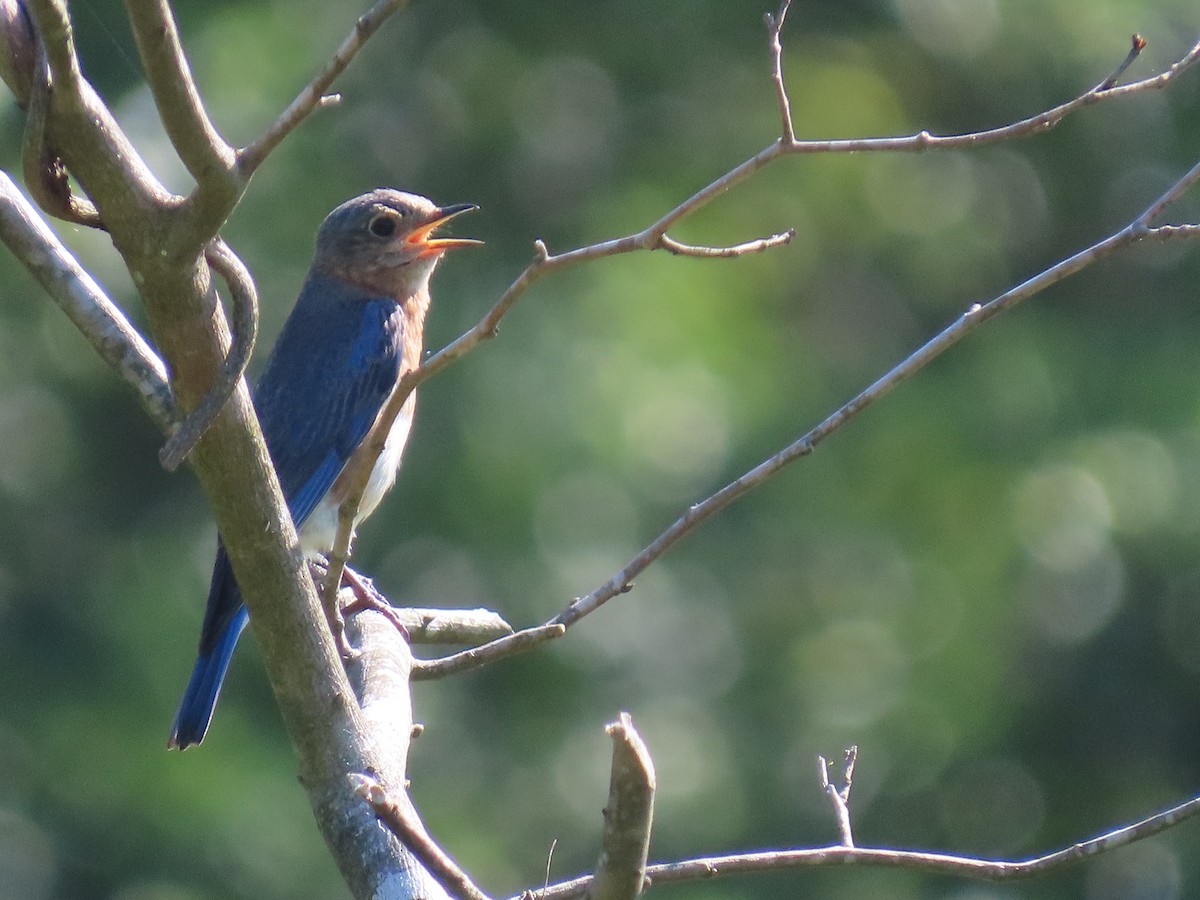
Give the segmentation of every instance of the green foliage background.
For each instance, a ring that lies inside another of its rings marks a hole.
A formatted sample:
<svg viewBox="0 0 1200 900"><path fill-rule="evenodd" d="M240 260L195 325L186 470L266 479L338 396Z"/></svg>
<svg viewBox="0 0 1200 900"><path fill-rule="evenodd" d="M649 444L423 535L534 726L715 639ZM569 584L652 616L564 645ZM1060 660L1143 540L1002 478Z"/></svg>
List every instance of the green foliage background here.
<svg viewBox="0 0 1200 900"><path fill-rule="evenodd" d="M411 758L412 789L432 831L485 888L500 896L541 882L553 840L552 880L592 868L608 771L604 722L629 709L653 752L660 777L653 859L833 842L835 831L817 785L815 755L862 747L853 803L859 843L1008 857L1036 854L1144 815L1200 791L1200 316L1196 244L1136 247L1006 314L662 560L635 587L547 650L414 692L425 731ZM791 158L681 226L678 239L720 245L796 227L793 245L758 257L710 262L647 254L609 260L544 280L516 307L498 339L425 387L399 486L363 532L357 562L398 603L493 606L519 626L541 621L607 577L683 510L800 434L958 314L1126 223L1198 158L1200 71L1169 89L1083 111L1046 136L966 153ZM345 897L311 819L253 642L244 640L206 745L182 756L164 751L167 729L192 663L215 537L195 482L157 468L159 435L12 258L0 257L0 898L152 900ZM457 229L487 246L449 259L438 275L428 344L440 347L474 322L529 260L537 236L555 251L634 231L772 140L778 128L758 1L624 0L585 3L449 0L416 4L386 27L339 84L345 103L315 116L264 166L225 233L256 274L263 300L265 350L300 287L316 225L335 203L382 184L483 207ZM798 3L785 39L787 72L800 136L822 138L974 130L1024 117L1077 94L1112 71L1136 29L1151 42L1134 74L1156 72L1184 54L1200 32L1196 6L1183 0L913 0ZM215 119L230 141L247 142L281 109L348 31L357 8L314 0L267 2L178 3L185 42ZM1193 824L1049 879L1003 888L887 871L805 872L662 889L663 897L1168 898L1200 895L1200 825ZM92 0L73 7L88 73L174 189L189 188L156 122L119 4ZM63 229L88 266L136 318L137 298L104 236ZM0 161L16 171L23 117L8 98L0 105ZM1172 209L1173 221L1197 221L1195 196Z"/></svg>

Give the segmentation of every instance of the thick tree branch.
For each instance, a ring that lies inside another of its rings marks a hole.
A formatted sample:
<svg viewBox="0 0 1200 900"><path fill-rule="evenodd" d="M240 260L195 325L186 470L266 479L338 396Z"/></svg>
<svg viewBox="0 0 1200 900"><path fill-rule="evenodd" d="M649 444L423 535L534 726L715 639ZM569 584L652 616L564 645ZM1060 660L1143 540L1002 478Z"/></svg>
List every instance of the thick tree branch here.
<svg viewBox="0 0 1200 900"><path fill-rule="evenodd" d="M111 228L115 219L122 223L113 233L114 241L124 254L130 251L122 244L132 241L160 244L168 211L176 199L157 181L100 98L83 77L75 53L70 20L63 0L27 0L27 7L43 43L52 85L47 128L50 144L63 159Z"/></svg>
<svg viewBox="0 0 1200 900"><path fill-rule="evenodd" d="M421 851L430 841L402 781L392 780L405 775L413 725L409 678L412 659L407 643L388 617L374 610L364 610L346 617L346 637L356 650L346 670L361 707L364 724L386 762L389 788L375 776L352 771L348 776L349 804L337 812L348 825L340 830L347 854L358 853L365 859L358 876L351 884L356 896L385 900L450 900L433 875L436 870L425 863ZM374 797L403 818L410 830L402 833L379 827L380 813L371 801Z"/></svg>
<svg viewBox="0 0 1200 900"><path fill-rule="evenodd" d="M0 172L0 239L33 276L89 342L97 353L135 392L143 408L158 427L165 431L174 426L177 416L164 365L144 339L57 237L22 194L6 173Z"/></svg>
<svg viewBox="0 0 1200 900"><path fill-rule="evenodd" d="M191 454L190 462L211 504L254 627L285 724L298 752L300 775L319 825L349 883L359 896L400 897L401 893L378 893L374 873L388 869L381 861L396 859L399 849L369 816L348 812L362 809L345 780L347 770L373 772L387 787L404 785L365 722L327 628L242 379L235 379L233 394ZM165 190L155 179L79 71L71 41L71 26L63 0L29 0L29 11L46 45L50 92L46 122L47 141L97 207L145 302L155 343L167 363L178 404L185 410L196 408L215 383L230 346L229 330L201 254L209 239L177 198Z"/></svg>
<svg viewBox="0 0 1200 900"><path fill-rule="evenodd" d="M232 204L240 194L240 185L231 177L235 160L234 150L223 140L207 114L182 47L175 18L166 0L125 0L125 5L148 82L164 127L179 158L199 184L222 178L228 180Z"/></svg>
<svg viewBox="0 0 1200 900"><path fill-rule="evenodd" d="M0 0L0 77L9 87L18 106L24 110L27 106L32 85L32 76L36 51L36 40L32 26L21 0Z"/></svg>

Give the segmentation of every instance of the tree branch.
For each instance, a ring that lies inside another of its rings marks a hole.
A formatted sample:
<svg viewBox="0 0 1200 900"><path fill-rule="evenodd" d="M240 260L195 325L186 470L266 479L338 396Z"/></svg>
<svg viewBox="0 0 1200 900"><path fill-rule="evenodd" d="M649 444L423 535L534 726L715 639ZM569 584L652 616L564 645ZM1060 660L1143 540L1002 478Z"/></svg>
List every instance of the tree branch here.
<svg viewBox="0 0 1200 900"><path fill-rule="evenodd" d="M32 26L21 0L0 0L0 77L9 87L18 106L24 110L27 106L32 85L32 76L36 51L36 40Z"/></svg>
<svg viewBox="0 0 1200 900"><path fill-rule="evenodd" d="M257 292L251 275L242 262L223 240L216 238L208 245L205 257L210 266L222 277L228 287L233 312L232 343L215 381L204 397L166 442L159 455L161 465L168 471L175 471L192 450L223 408L241 380L248 364L256 341L259 319Z"/></svg>
<svg viewBox="0 0 1200 900"><path fill-rule="evenodd" d="M771 78L780 112L782 141L786 144L795 142L795 132L789 97L785 83L782 61L782 48L781 32L792 0L782 0L778 10L774 15L768 12L764 17L768 32L768 45L769 49Z"/></svg>
<svg viewBox="0 0 1200 900"><path fill-rule="evenodd" d="M830 763L822 756L818 756L819 780L823 792L830 802L838 827L842 846L851 848L855 846L849 808L849 800L858 751L857 746L851 746L844 752L842 783L840 787L830 780Z"/></svg>
<svg viewBox="0 0 1200 900"><path fill-rule="evenodd" d="M368 729L327 628L243 380L235 379L233 393L189 458L209 501L247 606L286 728L297 750L300 776L319 826L349 884L358 896L397 897L405 895L380 889L376 873L389 872L400 851L353 796L344 778L347 770L372 772L389 788L403 784L403 773L394 774L388 757ZM70 21L63 0L28 0L28 8L45 43L51 92L46 126L50 144L95 204L145 303L155 341L169 370L179 407L194 410L213 386L229 352L230 336L202 252L210 237L197 225L217 222L209 208L203 223L158 183L79 71L72 45Z"/></svg>
<svg viewBox="0 0 1200 900"><path fill-rule="evenodd" d="M233 148L223 140L207 114L182 47L175 18L166 0L125 0L125 5L146 76L165 130L179 158L198 183L210 183L216 180L227 180L231 198L239 197L241 185L231 177L236 159Z"/></svg>
<svg viewBox="0 0 1200 900"><path fill-rule="evenodd" d="M628 713L622 712L617 721L609 724L605 729L613 741L613 753L608 802L604 810L604 829L601 852L595 873L585 893L589 900L631 900L641 896L646 882L645 871L653 818L653 804L656 784L653 762Z"/></svg>
<svg viewBox="0 0 1200 900"><path fill-rule="evenodd" d="M262 136L238 152L237 168L243 178L248 179L275 147L316 109L329 101L326 91L348 66L365 44L391 15L407 5L408 0L379 0L370 10L357 20L354 29L343 41L330 61L299 94Z"/></svg>
<svg viewBox="0 0 1200 900"><path fill-rule="evenodd" d="M900 869L989 881L1004 881L1025 879L1055 871L1088 858L1120 848L1160 833L1200 813L1199 796L1135 823L1041 856L1019 861L997 861L935 853L837 845L828 847L727 855L651 865L645 870L650 884L654 886L712 879L718 877L836 866L855 865ZM570 900L587 897L591 875L539 889L535 895L539 900ZM509 899L521 900L530 894L524 894Z"/></svg>
<svg viewBox="0 0 1200 900"><path fill-rule="evenodd" d="M680 540L717 513L762 484L797 459L811 454L818 444L901 383L929 365L970 332L997 315L1117 251L1150 237L1163 240L1200 237L1200 225L1152 226L1151 222L1200 179L1200 162L1125 227L1038 274L982 305L976 304L912 354L801 437L704 500L692 505L617 573L586 596L577 599L547 623L451 656L421 663L414 677L433 678L472 669L530 648L559 635L545 630L548 625L570 626L615 597L632 589L634 579Z"/></svg>
<svg viewBox="0 0 1200 900"><path fill-rule="evenodd" d="M166 367L147 343L32 207L6 173L0 172L0 239L33 276L92 346L97 353L135 392L143 408L157 426L165 431L173 427L178 415L167 380Z"/></svg>
<svg viewBox="0 0 1200 900"><path fill-rule="evenodd" d="M938 138L924 131L910 137L835 141L798 141L787 137L792 115L783 90L781 30L790 1L782 3L776 15L767 17L773 79L779 93L785 136L698 191L641 232L553 255L540 240L535 243L535 257L478 324L402 377L379 417L379 425L356 470L348 470L346 497L339 512L339 524L322 593L327 597L336 592L341 570L349 559L353 523L374 462L382 451L386 434L406 401L419 384L497 334L499 323L534 282L549 273L588 261L634 251L662 249L684 255L711 257L737 256L786 244L795 233L790 231L730 248L703 248L681 244L666 236L668 229L785 154L816 152L910 151L950 148L1009 140L1047 130L1077 109L1110 98L1164 86L1200 59L1200 42L1168 71L1143 81L1117 87L1107 87L1136 57L1136 51L1106 80L1073 100L1021 122L987 131ZM1145 43L1135 36L1134 47L1138 53ZM566 625L575 620L557 619Z"/></svg>
<svg viewBox="0 0 1200 900"><path fill-rule="evenodd" d="M489 900L488 896L483 893L443 849L433 841L424 828L412 815L411 804L396 803L375 779L359 773L354 773L349 776L354 793L367 804L379 821L433 873L442 887L458 900Z"/></svg>
<svg viewBox="0 0 1200 900"><path fill-rule="evenodd" d="M70 172L77 178L111 230L114 218L121 221L113 237L124 256L134 251L126 244L152 240L160 246L170 208L178 201L159 183L89 83L83 78L75 52L70 20L63 0L26 0L26 5L44 47L52 85L47 129L53 150L67 161Z"/></svg>

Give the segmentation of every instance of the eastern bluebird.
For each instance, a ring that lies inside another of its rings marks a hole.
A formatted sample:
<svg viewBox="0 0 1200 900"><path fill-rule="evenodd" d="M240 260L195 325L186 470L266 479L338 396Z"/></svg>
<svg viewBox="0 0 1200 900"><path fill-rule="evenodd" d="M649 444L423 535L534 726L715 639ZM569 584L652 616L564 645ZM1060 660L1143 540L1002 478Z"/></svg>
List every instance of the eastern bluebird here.
<svg viewBox="0 0 1200 900"><path fill-rule="evenodd" d="M418 366L423 349L423 324L430 301L429 279L445 250L479 243L473 240L431 237L435 230L457 214L477 208L470 204L437 207L425 197L379 188L345 203L331 212L318 231L314 258L298 299L274 347L253 396L265 439L306 557L328 555L335 540L339 506L348 488L341 473L362 449L399 377ZM171 730L167 747L185 749L204 740L233 651L248 618L227 554L219 541L196 664ZM373 468L355 522L367 518L393 483L410 429L416 394L408 397Z"/></svg>

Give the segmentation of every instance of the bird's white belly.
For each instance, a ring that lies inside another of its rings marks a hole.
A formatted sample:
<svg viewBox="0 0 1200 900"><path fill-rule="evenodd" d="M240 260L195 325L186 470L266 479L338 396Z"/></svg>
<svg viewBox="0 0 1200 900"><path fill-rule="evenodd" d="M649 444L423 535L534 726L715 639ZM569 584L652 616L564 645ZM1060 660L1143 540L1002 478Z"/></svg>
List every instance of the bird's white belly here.
<svg viewBox="0 0 1200 900"><path fill-rule="evenodd" d="M371 472L355 520L355 527L370 515L394 483L411 427L414 407L415 396L410 396L395 421L383 449ZM334 485L319 502L299 531L300 545L306 557L327 556L332 549L336 538L340 500L336 479ZM369 433L362 446L370 442ZM352 462L362 448L351 457Z"/></svg>

